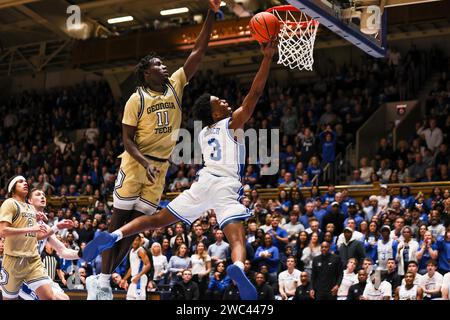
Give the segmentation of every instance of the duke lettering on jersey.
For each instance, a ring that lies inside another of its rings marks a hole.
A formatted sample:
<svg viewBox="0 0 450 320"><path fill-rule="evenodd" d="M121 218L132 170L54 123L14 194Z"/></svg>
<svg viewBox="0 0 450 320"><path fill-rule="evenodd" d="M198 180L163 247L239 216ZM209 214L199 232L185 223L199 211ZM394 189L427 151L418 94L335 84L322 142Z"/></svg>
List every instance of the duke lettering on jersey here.
<svg viewBox="0 0 450 320"><path fill-rule="evenodd" d="M232 118L227 118L218 122L211 127L206 127L199 133L199 143L201 147L205 165L205 170L213 175L221 177L230 177L238 179L242 178L244 173L245 157L245 144L236 141L231 130L229 128L229 123Z"/></svg>

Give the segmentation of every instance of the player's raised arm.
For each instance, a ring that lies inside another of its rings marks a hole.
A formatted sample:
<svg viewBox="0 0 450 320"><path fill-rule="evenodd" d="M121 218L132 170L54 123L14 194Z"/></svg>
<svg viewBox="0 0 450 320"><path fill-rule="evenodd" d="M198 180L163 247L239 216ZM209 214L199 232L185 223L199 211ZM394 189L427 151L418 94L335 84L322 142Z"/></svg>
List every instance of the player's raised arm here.
<svg viewBox="0 0 450 320"><path fill-rule="evenodd" d="M253 113L256 105L263 92L270 71L270 67L274 53L277 51L278 39L274 38L268 42L261 45L261 50L264 56L259 69L254 79L250 90L240 107L233 112L232 119L230 123L230 129L236 130L237 129L242 129L247 121L249 120Z"/></svg>
<svg viewBox="0 0 450 320"><path fill-rule="evenodd" d="M186 75L187 80L189 81L198 69L199 66L208 46L209 41L213 26L215 18L215 13L219 12L221 0L208 0L209 2L210 9L208 10L207 17L204 23L201 31L196 41L193 49L191 53L187 59L183 67Z"/></svg>

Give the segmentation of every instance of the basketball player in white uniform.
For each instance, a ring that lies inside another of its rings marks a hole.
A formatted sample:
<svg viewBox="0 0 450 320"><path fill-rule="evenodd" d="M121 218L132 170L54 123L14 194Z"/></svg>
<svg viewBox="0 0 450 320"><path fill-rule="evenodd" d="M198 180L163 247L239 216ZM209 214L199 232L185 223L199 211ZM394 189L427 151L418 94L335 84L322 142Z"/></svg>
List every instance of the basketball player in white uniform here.
<svg viewBox="0 0 450 320"><path fill-rule="evenodd" d="M47 240L55 250L59 257L69 260L75 260L79 259L79 252L65 247L65 245L59 240L57 238L54 233L62 229L73 227L73 221L65 219L61 221L56 225L51 228L41 220L37 222L46 226L48 231L45 238L38 240L38 251L40 255L45 248ZM42 213L46 206L46 200L45 193L39 189L32 189L28 198L28 202L33 205L37 212ZM19 296L24 300L38 300L36 293L24 282L19 292ZM52 281L51 286L55 296L56 300L69 300L69 297L64 292L58 284Z"/></svg>
<svg viewBox="0 0 450 320"><path fill-rule="evenodd" d="M127 287L127 293L126 300L146 300L146 289L148 281L148 278L146 274L150 269L151 266L149 258L145 250L141 245L141 237L137 235L132 244L132 248L129 254L130 267L124 277L121 281L121 285L126 289ZM131 282L129 286L127 281L131 276Z"/></svg>
<svg viewBox="0 0 450 320"><path fill-rule="evenodd" d="M421 289L419 285L415 284L414 285L414 281L415 275L411 272L407 272L404 279L405 283L400 286L401 287L396 288L395 296L395 300L422 300L423 292L422 287Z"/></svg>
<svg viewBox="0 0 450 320"><path fill-rule="evenodd" d="M261 45L264 57L248 94L240 107L233 112L226 101L210 94L204 94L195 102L194 109L195 118L202 121L204 127L198 137L202 152L205 166L199 173L199 179L190 188L181 194L157 214L150 216L142 216L134 220L112 233L105 232L100 234L86 246L84 252L93 252L97 254L113 246L124 237L128 237L143 231L168 226L180 220L189 226L208 209L214 209L220 226L223 230L231 247L231 256L233 263L227 268L227 272L231 279L236 281L242 300L257 300L257 294L256 289L246 277L244 271L244 263L246 255L245 244L245 232L242 222L251 215L248 209L238 201L243 191L240 179L244 173L245 147L243 140L243 129L245 124L251 117L258 101L263 92L269 74L272 58L277 49L277 39L272 39L267 43ZM87 260L92 260L96 255L83 256Z"/></svg>
<svg viewBox="0 0 450 320"><path fill-rule="evenodd" d="M398 244L397 240L390 239L390 227L386 225L381 227L381 238L377 242L376 246L377 256L377 261L378 267L376 268L384 273L388 272L387 271L387 262L389 259L396 258Z"/></svg>

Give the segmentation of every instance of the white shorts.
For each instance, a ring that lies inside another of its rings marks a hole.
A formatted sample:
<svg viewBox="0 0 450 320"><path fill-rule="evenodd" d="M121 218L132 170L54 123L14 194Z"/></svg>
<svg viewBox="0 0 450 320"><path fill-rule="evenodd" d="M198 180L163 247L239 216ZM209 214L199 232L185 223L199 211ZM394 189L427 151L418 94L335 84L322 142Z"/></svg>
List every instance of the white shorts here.
<svg viewBox="0 0 450 320"><path fill-rule="evenodd" d="M142 275L144 276L141 276L137 284L131 283L129 285L126 297L126 300L146 300L146 290L148 279L146 275Z"/></svg>
<svg viewBox="0 0 450 320"><path fill-rule="evenodd" d="M24 282L19 292L19 297L23 299L24 300L39 300L35 291L37 289L31 289L29 285L25 283ZM49 277L51 287L54 294L59 294L64 293L63 289L55 282L50 280L50 278Z"/></svg>
<svg viewBox="0 0 450 320"><path fill-rule="evenodd" d="M196 220L201 217L204 212L209 209L214 209L220 228L222 228L228 223L237 220L244 220L252 216L249 209L242 205L239 201L243 193L242 183L234 178L226 177L221 177L215 176L201 169L198 181L194 182L189 190L185 190L177 197L166 206L168 210L182 221L189 226Z"/></svg>

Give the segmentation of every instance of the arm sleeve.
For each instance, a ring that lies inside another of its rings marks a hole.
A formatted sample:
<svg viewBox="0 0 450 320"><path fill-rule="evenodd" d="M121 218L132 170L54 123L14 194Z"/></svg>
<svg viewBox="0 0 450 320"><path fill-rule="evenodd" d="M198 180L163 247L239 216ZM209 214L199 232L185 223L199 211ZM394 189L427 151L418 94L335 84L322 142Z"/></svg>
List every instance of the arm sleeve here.
<svg viewBox="0 0 450 320"><path fill-rule="evenodd" d="M140 112L141 114L141 108L143 108L141 98L138 93L133 93L130 97L126 104L124 109L122 123L131 126L136 127L138 123Z"/></svg>

